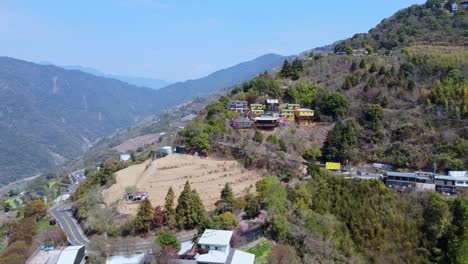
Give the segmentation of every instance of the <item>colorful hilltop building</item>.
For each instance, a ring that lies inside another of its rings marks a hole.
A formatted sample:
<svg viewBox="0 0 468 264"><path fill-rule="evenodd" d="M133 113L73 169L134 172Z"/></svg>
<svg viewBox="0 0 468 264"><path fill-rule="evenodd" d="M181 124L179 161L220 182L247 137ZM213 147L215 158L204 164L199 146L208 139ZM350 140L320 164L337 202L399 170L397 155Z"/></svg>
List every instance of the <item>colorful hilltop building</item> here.
<svg viewBox="0 0 468 264"><path fill-rule="evenodd" d="M264 111L266 107L264 104L250 104L250 108L251 112L253 115L258 117L259 116L264 115Z"/></svg>
<svg viewBox="0 0 468 264"><path fill-rule="evenodd" d="M280 115L284 120L294 122L295 120L295 111L291 109L282 109L281 115Z"/></svg>
<svg viewBox="0 0 468 264"><path fill-rule="evenodd" d="M314 110L303 108L299 108L295 110L295 120L298 125L309 125L313 124L314 112Z"/></svg>
<svg viewBox="0 0 468 264"><path fill-rule="evenodd" d="M300 104L288 104L287 107L288 110L295 110L301 108Z"/></svg>

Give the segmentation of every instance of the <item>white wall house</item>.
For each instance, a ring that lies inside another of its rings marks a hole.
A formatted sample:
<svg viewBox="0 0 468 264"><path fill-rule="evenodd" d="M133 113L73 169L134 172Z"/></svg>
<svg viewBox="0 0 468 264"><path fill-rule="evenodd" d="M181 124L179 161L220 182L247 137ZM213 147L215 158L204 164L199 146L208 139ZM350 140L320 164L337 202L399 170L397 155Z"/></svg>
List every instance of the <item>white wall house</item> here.
<svg viewBox="0 0 468 264"><path fill-rule="evenodd" d="M122 162L126 162L130 160L131 159L131 155L127 153L122 153L124 154L120 154L120 161Z"/></svg>
<svg viewBox="0 0 468 264"><path fill-rule="evenodd" d="M449 176L454 177L456 181L455 182L455 186L458 187L468 187L468 171L449 171Z"/></svg>
<svg viewBox="0 0 468 264"><path fill-rule="evenodd" d="M201 249L209 250L207 254L197 254L196 258L197 264L253 264L255 260L255 255L234 249L231 248L230 243L233 233L233 231L217 230L207 229L199 240L198 243Z"/></svg>

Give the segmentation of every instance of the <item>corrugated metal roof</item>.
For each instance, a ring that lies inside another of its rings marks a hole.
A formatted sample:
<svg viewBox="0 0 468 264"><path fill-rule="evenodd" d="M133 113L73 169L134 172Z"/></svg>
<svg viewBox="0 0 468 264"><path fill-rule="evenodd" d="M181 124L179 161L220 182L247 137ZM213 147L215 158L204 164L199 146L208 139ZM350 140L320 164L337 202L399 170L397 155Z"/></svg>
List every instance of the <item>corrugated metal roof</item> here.
<svg viewBox="0 0 468 264"><path fill-rule="evenodd" d="M198 244L212 245L229 245L231 238L233 234L233 231L220 230L206 229L198 242Z"/></svg>
<svg viewBox="0 0 468 264"><path fill-rule="evenodd" d="M74 263L78 255L79 250L85 246L70 246L62 250L62 251L59 258L57 262L57 264L67 264Z"/></svg>

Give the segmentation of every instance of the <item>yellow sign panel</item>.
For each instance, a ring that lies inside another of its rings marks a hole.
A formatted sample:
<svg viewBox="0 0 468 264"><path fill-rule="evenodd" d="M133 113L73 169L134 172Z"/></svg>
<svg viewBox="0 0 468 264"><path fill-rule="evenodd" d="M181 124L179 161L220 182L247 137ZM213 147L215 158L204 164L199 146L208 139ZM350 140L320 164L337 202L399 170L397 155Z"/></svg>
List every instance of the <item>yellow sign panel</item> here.
<svg viewBox="0 0 468 264"><path fill-rule="evenodd" d="M341 165L340 163L332 162L326 162L326 169L329 170L339 170L341 169Z"/></svg>

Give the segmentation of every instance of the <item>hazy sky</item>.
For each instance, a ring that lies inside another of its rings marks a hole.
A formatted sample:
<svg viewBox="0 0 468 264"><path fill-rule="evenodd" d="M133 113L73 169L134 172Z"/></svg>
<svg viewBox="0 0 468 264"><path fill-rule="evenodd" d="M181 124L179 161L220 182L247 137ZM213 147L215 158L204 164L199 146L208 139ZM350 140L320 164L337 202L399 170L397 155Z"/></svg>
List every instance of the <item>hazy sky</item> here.
<svg viewBox="0 0 468 264"><path fill-rule="evenodd" d="M249 60L266 53L277 53L285 55L297 54L303 51L349 37L358 32L365 32L396 11L415 3L422 4L425 0L346 0L326 1L300 0L149 0L0 0L0 56L9 56L36 62L47 61L60 65L80 65L94 68L107 73L156 78L174 81L201 77L216 70Z"/></svg>

